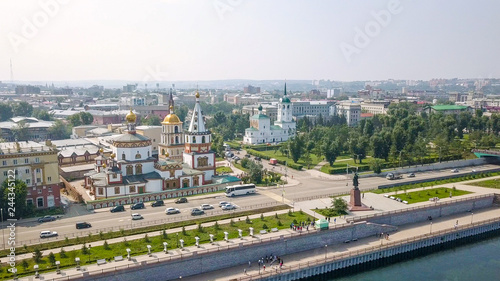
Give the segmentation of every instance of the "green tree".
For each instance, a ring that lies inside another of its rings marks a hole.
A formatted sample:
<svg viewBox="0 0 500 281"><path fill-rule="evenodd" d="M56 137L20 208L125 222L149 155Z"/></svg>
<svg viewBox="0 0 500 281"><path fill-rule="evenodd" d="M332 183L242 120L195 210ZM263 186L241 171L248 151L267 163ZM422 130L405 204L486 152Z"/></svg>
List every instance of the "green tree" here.
<svg viewBox="0 0 500 281"><path fill-rule="evenodd" d="M263 174L262 175L263 170L263 166L260 164L259 164L252 161L250 162L249 163L249 170L248 175L249 173L249 178L252 183L259 184L262 182L262 178Z"/></svg>
<svg viewBox="0 0 500 281"><path fill-rule="evenodd" d="M48 259L51 265L54 266L56 261L56 258L54 254L52 253L54 252L50 252L48 256Z"/></svg>
<svg viewBox="0 0 500 281"><path fill-rule="evenodd" d="M25 122L27 121L21 120L23 121L19 121L16 126L11 129L12 132L16 140L17 139L19 141L27 141L29 137L29 123Z"/></svg>
<svg viewBox="0 0 500 281"><path fill-rule="evenodd" d="M0 191L0 206L3 210L4 216L11 217L12 219L12 216L18 219L23 217L28 214L28 209L26 203L27 191L27 187L25 182L17 179L13 181L11 181L7 178L2 184ZM15 208L15 212L8 212L9 208ZM14 196L11 195L14 194Z"/></svg>
<svg viewBox="0 0 500 281"><path fill-rule="evenodd" d="M14 116L13 115L13 114L11 106L9 104L1 103L0 104L0 121L6 121Z"/></svg>
<svg viewBox="0 0 500 281"><path fill-rule="evenodd" d="M80 112L79 115L80 115L81 123L84 125L89 125L93 123L93 117L90 113L86 112ZM160 125L160 123L156 124L159 125Z"/></svg>
<svg viewBox="0 0 500 281"><path fill-rule="evenodd" d="M332 205L331 207L334 212L338 215L342 215L347 214L348 208L348 204L344 199L340 198L333 198L332 201Z"/></svg>
<svg viewBox="0 0 500 281"><path fill-rule="evenodd" d="M373 159L371 163L371 167L374 173L379 174L382 172L382 161L380 159L376 158L374 159Z"/></svg>
<svg viewBox="0 0 500 281"><path fill-rule="evenodd" d="M29 266L29 264L26 259L23 259L22 263L21 261L21 266L22 266L25 272L26 272Z"/></svg>
<svg viewBox="0 0 500 281"><path fill-rule="evenodd" d="M143 119L142 122L143 125L152 126L160 126L162 120L156 115L151 115L146 118Z"/></svg>
<svg viewBox="0 0 500 281"><path fill-rule="evenodd" d="M41 251L37 248L36 248L33 254L33 258L35 262L36 263L40 263L41 259L42 261L42 256L43 256Z"/></svg>
<svg viewBox="0 0 500 281"><path fill-rule="evenodd" d="M82 124L82 122L79 114L74 114L68 117L67 118L67 119L73 127L81 126Z"/></svg>
<svg viewBox="0 0 500 281"><path fill-rule="evenodd" d="M20 102L17 104L13 104L12 109L14 116L23 116L28 117L32 116L33 110L33 106L26 102Z"/></svg>
<svg viewBox="0 0 500 281"><path fill-rule="evenodd" d="M58 119L54 122L53 126L52 126L48 128L48 132L51 139L65 139L70 138L71 132L71 128L66 125L63 121Z"/></svg>

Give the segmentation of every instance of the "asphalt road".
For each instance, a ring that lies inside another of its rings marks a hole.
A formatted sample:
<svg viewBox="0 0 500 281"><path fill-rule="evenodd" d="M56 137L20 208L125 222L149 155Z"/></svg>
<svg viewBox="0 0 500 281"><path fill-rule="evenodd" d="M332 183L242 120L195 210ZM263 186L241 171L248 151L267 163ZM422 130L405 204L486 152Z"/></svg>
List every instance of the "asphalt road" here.
<svg viewBox="0 0 500 281"><path fill-rule="evenodd" d="M219 194L189 197L189 203L176 204L171 200L165 200L165 206L159 207L151 207L149 202L145 203L147 208L139 210L130 210L130 206L126 206L125 212L111 213L108 208L97 210L93 213L72 217L62 218L55 221L42 223L34 222L22 222L18 224L16 231L18 244L31 244L40 241L39 237L40 231L50 230L58 232L60 239L66 235L69 237L86 236L90 230L94 233L100 230L104 232L110 231L117 231L121 228L128 229L132 226L137 227L191 219L190 210L194 207L198 207L202 204L210 204L214 205L214 210L207 210L205 216L218 215L224 212L217 206L220 201L231 201L241 209L256 208L261 208L268 204L276 203L276 200L262 194L257 194L232 198L227 198L223 193ZM288 176L293 175L296 184L285 188L285 198L295 202L301 198L346 192L351 189L352 180L347 178L336 180L319 178L305 171L297 171L288 169ZM359 178L360 189L363 190L375 188L380 185L395 182L405 182L417 179L430 178L453 174L449 168L445 170L416 173L416 178L407 178L391 181L381 177ZM485 165L460 169L459 174L470 172L474 169L478 171L499 168L494 165ZM75 223L81 221L92 223L92 228L76 230ZM164 210L168 207L175 207L181 210L181 214L166 215ZM267 190L276 194L275 198L281 198L283 189L275 187L268 187ZM131 213L139 213L145 218L142 220L131 221ZM262 161L265 168L269 169L273 167ZM274 169L279 171L280 164Z"/></svg>

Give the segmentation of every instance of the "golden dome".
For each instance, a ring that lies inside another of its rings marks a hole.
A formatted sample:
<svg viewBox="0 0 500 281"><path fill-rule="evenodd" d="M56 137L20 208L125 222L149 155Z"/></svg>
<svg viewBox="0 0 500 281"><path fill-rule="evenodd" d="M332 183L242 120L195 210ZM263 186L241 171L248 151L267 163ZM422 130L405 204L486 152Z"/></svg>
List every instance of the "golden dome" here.
<svg viewBox="0 0 500 281"><path fill-rule="evenodd" d="M200 95L197 91L195 97L198 98L200 97Z"/></svg>
<svg viewBox="0 0 500 281"><path fill-rule="evenodd" d="M104 150L102 149L104 148L100 148L99 150L100 154L102 154Z"/></svg>
<svg viewBox="0 0 500 281"><path fill-rule="evenodd" d="M135 123L136 121L137 116L132 111L132 109L129 110L131 111L127 114L125 118L128 123Z"/></svg>
<svg viewBox="0 0 500 281"><path fill-rule="evenodd" d="M169 153L166 151L164 155L166 156L164 157L169 157Z"/></svg>
<svg viewBox="0 0 500 281"><path fill-rule="evenodd" d="M164 119L162 123L165 124L177 124L181 123L180 119L179 118L176 114L173 113L173 106L170 106L170 114L167 115Z"/></svg>

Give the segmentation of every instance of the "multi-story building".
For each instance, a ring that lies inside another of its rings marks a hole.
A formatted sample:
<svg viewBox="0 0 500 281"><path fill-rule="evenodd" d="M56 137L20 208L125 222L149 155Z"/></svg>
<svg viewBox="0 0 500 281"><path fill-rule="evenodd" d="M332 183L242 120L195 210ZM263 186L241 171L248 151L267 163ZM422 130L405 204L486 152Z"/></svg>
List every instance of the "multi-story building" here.
<svg viewBox="0 0 500 281"><path fill-rule="evenodd" d="M460 113L461 112L465 112L467 111L472 112L472 108L470 106L452 105L434 105L427 108L431 111L428 113L441 113L445 115L451 115L449 114L455 115Z"/></svg>
<svg viewBox="0 0 500 281"><path fill-rule="evenodd" d="M259 112L259 107L262 107L262 114L263 114L269 117L271 122L273 122L277 120L278 112L278 106L275 102L275 104L271 103L264 103L258 106L256 105L247 105L243 106L242 110L242 114L249 114L251 117Z"/></svg>
<svg viewBox="0 0 500 281"><path fill-rule="evenodd" d="M59 140L60 136L51 136L48 129L54 125L54 121L47 121L39 120L33 117L11 117L8 121L0 122L0 137L6 141L16 141L14 140L22 141L29 140L38 141L45 140L50 138Z"/></svg>
<svg viewBox="0 0 500 281"><path fill-rule="evenodd" d="M361 119L361 105L350 102L342 102L336 105L336 113L340 116L344 116L346 119L348 126L356 126Z"/></svg>
<svg viewBox="0 0 500 281"><path fill-rule="evenodd" d="M19 85L21 86L16 86L15 91L16 95L37 94L40 94L40 87L38 87L27 85Z"/></svg>
<svg viewBox="0 0 500 281"><path fill-rule="evenodd" d="M332 101L293 101L293 108L292 115L296 117L309 116L317 116L321 115L325 117L330 115L330 107L336 103Z"/></svg>
<svg viewBox="0 0 500 281"><path fill-rule="evenodd" d="M260 87L256 87L249 85L246 87L244 87L244 93L246 93L255 94L260 93L261 88Z"/></svg>
<svg viewBox="0 0 500 281"><path fill-rule="evenodd" d="M152 155L154 156L158 155L159 144L161 141L161 136L162 126L148 126L144 125L146 126L137 126L136 129L136 133L147 137L152 141Z"/></svg>
<svg viewBox="0 0 500 281"><path fill-rule="evenodd" d="M391 102L386 102L388 103L362 103L361 106L361 110L367 113L376 114L387 114L388 108L388 104Z"/></svg>
<svg viewBox="0 0 500 281"><path fill-rule="evenodd" d="M11 175L15 175L15 179L25 182L27 186L27 195L26 197L27 205L40 209L60 206L61 202L60 191L60 183L58 166L57 149L31 141L25 142L12 142L0 143L0 160L2 164L0 171L0 181L3 182Z"/></svg>

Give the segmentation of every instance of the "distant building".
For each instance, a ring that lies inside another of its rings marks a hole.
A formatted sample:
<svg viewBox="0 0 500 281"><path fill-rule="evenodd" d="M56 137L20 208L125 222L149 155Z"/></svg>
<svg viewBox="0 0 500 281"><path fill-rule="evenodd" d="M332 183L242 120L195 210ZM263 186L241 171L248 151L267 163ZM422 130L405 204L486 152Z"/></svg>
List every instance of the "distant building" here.
<svg viewBox="0 0 500 281"><path fill-rule="evenodd" d="M325 117L330 115L330 107L336 103L332 101L293 101L293 106L292 115L296 117L300 117L310 115L321 115Z"/></svg>
<svg viewBox="0 0 500 281"><path fill-rule="evenodd" d="M346 119L348 126L356 126L360 120L361 110L361 105L350 102L342 102L336 105L336 113L340 116L344 116Z"/></svg>
<svg viewBox="0 0 500 281"><path fill-rule="evenodd" d="M16 86L15 91L16 95L37 94L40 94L40 88L38 87L27 85L19 85L21 86Z"/></svg>
<svg viewBox="0 0 500 281"><path fill-rule="evenodd" d="M333 89L328 89L327 92L327 98L330 98L339 97L341 93L341 89L339 88L335 88Z"/></svg>
<svg viewBox="0 0 500 281"><path fill-rule="evenodd" d="M136 91L137 87L137 85L133 84L128 84L125 86L123 86L123 92L132 92Z"/></svg>
<svg viewBox="0 0 500 281"><path fill-rule="evenodd" d="M248 87L244 87L244 93L255 94L260 93L260 87L254 87L250 85L246 86Z"/></svg>
<svg viewBox="0 0 500 281"><path fill-rule="evenodd" d="M51 147L31 141L26 142L10 142L0 143L0 160L2 164L0 168L0 181L4 182L14 170L15 178L26 183L27 189L26 201L28 206L33 206L38 209L42 209L60 206L61 202L60 189L60 184L57 155L57 150Z"/></svg>
<svg viewBox="0 0 500 281"><path fill-rule="evenodd" d="M161 141L161 136L162 126L137 126L136 129L136 133L144 136L149 138L151 140L152 144L152 153L153 157L158 155L158 150L159 144Z"/></svg>
<svg viewBox="0 0 500 281"><path fill-rule="evenodd" d="M251 117L259 112L259 107L262 107L262 114L263 114L269 117L271 122L273 122L277 120L278 112L278 108L277 104L268 104L264 103L258 106L256 105L247 105L243 106L242 110L242 114L249 114Z"/></svg>
<svg viewBox="0 0 500 281"><path fill-rule="evenodd" d="M388 109L388 105L391 103L389 102L385 103L362 103L361 106L361 110L367 113L376 114L387 114Z"/></svg>
<svg viewBox="0 0 500 281"><path fill-rule="evenodd" d="M445 115L449 115L451 114L455 115L460 113L461 112L467 112L467 111L471 112L473 111L471 107L470 106L452 105L435 105L428 107L428 109L431 113L441 113Z"/></svg>
<svg viewBox="0 0 500 281"><path fill-rule="evenodd" d="M31 140L36 141L40 141L48 139L57 139L62 136L50 136L48 129L54 125L54 121L47 121L39 120L33 117L21 117L11 117L8 121L0 122L0 137L6 141L15 141L17 137L19 141Z"/></svg>

